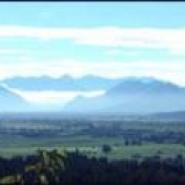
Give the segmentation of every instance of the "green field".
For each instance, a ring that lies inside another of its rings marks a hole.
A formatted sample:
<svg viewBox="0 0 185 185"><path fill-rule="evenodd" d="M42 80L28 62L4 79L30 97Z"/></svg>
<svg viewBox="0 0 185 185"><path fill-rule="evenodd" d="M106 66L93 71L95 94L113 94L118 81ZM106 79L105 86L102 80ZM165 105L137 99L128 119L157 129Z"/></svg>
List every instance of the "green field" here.
<svg viewBox="0 0 185 185"><path fill-rule="evenodd" d="M4 144L1 139L1 146L3 145L0 150L0 155L4 157L11 157L17 155L23 155L33 153L39 149L58 149L59 151L63 150L72 151L77 149L81 152L86 154L89 156L94 156L98 157L102 156L106 156L110 159L121 159L134 157L144 157L148 156L159 155L163 157L171 157L175 156L179 154L185 156L185 146L180 144L163 144L145 143L139 146L135 145L135 146L130 145L128 146L124 145L124 141L123 138L116 137L112 137L93 138L89 136L72 136L74 137L54 138L45 138L37 140L20 138L15 140L11 139L4 140ZM102 144L107 144L111 146L112 149L110 153L106 154L102 152Z"/></svg>
<svg viewBox="0 0 185 185"><path fill-rule="evenodd" d="M124 118L116 116L118 117L104 117L70 118L61 118L51 120L46 118L38 119L29 118L28 120L22 118L18 119L12 118L0 120L0 156L9 157L17 155L24 155L33 153L39 149L52 149L65 150L69 151L78 149L80 151L90 156L100 157L101 156L106 156L110 159L119 159L135 157L136 158L142 158L148 156L159 155L162 157L172 157L180 154L185 156L185 124L183 121L179 122L169 121L164 122L151 120L124 120ZM106 154L102 152L102 146L106 144L111 147L111 151Z"/></svg>

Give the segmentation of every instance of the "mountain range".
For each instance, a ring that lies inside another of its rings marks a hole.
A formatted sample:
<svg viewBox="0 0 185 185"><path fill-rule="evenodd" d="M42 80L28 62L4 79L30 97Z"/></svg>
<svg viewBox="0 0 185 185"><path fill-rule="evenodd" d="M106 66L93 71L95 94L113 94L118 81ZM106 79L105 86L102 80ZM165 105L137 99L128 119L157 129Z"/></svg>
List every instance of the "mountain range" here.
<svg viewBox="0 0 185 185"><path fill-rule="evenodd" d="M131 77L115 79L110 79L96 76L88 75L81 78L73 78L67 75L59 78L52 78L47 76L37 77L16 77L8 79L1 81L9 87L14 88L21 90L34 90L41 91L45 90L76 91L80 91L105 90L106 94L91 98L79 96L74 99L68 103L63 108L59 106L55 110L66 112L99 113L101 112L106 113L135 113L144 113L163 112L178 111L185 110L185 88L169 82L164 81L149 77ZM40 107L35 108L34 106L28 104L25 100L15 93L9 90L4 87L0 86L0 103L1 101L0 109L1 111L12 110L20 110L24 111L32 109L38 111Z"/></svg>
<svg viewBox="0 0 185 185"><path fill-rule="evenodd" d="M65 106L65 110L75 112L79 111L80 112L90 112L125 113L129 114L132 113L146 113L172 111L185 110L185 88L180 87L172 83L166 82L152 78L127 78L124 80L122 82L111 88L103 95L98 97L88 98L78 97L67 105Z"/></svg>
<svg viewBox="0 0 185 185"><path fill-rule="evenodd" d="M94 90L92 91L101 90L106 90L121 82L123 78L115 79L110 79L91 75L87 75L83 77L79 78L74 78L68 75L65 75L58 78L53 78L48 76L34 77L15 77L3 80L2 83L3 83L11 87L11 88L15 88L20 90L39 91L49 90L62 91L87 91Z"/></svg>

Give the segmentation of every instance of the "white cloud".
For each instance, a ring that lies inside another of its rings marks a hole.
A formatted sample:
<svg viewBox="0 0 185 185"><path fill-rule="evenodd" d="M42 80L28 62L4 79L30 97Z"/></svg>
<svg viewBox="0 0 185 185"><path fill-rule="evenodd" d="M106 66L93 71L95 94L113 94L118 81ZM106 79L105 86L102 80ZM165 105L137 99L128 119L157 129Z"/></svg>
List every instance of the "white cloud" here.
<svg viewBox="0 0 185 185"><path fill-rule="evenodd" d="M105 27L83 28L53 28L37 27L15 26L0 26L0 37L27 37L47 40L50 39L69 39L78 44L87 45L101 46L108 47L116 47L153 48L163 48L167 49L171 52L181 55L185 53L185 28L135 28L113 27Z"/></svg>
<svg viewBox="0 0 185 185"><path fill-rule="evenodd" d="M27 91L21 91L15 90L16 93L20 95L28 101L32 103L41 104L49 104L47 103L54 104L62 103L64 104L70 101L76 97L80 95L86 97L94 97L100 95L101 95L105 92L103 91L95 91L89 92L67 91L66 92L60 91L31 91L33 92Z"/></svg>
<svg viewBox="0 0 185 185"><path fill-rule="evenodd" d="M93 97L97 96L102 95L105 93L105 90L91 91L56 91L52 90L44 91L31 91L21 90L14 88L10 87L6 84L5 83L1 83L0 85L5 88L14 93L21 96L23 98L28 102L35 104L44 104L48 105L55 104L60 104L61 106L65 104L78 96L89 97Z"/></svg>
<svg viewBox="0 0 185 185"><path fill-rule="evenodd" d="M65 104L78 96L89 97L93 97L101 95L102 95L106 92L104 90L96 91L91 91L87 92L81 91L26 91L10 88L8 88L8 89L24 98L27 101L31 103L40 104L61 104L59 105Z"/></svg>

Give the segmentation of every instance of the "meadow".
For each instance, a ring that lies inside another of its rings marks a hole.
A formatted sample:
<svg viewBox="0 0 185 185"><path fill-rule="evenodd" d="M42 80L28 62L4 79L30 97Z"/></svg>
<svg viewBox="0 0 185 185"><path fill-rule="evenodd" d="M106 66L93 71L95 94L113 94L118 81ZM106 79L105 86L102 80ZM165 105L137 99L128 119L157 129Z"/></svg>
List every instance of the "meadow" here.
<svg viewBox="0 0 185 185"><path fill-rule="evenodd" d="M44 118L23 118L15 117L1 118L0 123L0 155L3 157L12 157L18 155L24 155L33 153L39 149L45 149L50 150L54 149L70 151L78 150L88 156L93 156L98 157L105 156L112 160L116 159L133 158L143 158L147 156L152 156L157 155L165 158L180 155L178 154L185 156L185 123L182 121L177 122L171 121L161 121L135 118L133 119L128 119L127 117L113 116L96 116L98 117L92 116L86 116L82 117L78 116L70 117ZM105 153L102 149L103 145L107 145L111 148L109 152Z"/></svg>

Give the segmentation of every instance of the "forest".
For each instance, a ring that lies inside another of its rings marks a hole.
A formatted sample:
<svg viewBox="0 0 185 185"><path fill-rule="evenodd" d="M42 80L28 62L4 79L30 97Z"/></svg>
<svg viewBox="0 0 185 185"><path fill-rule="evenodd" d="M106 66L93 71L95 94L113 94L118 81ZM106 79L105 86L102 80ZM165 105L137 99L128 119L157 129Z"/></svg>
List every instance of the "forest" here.
<svg viewBox="0 0 185 185"><path fill-rule="evenodd" d="M77 150L74 152L67 152L59 153L57 150L45 151L38 150L34 155L28 155L23 157L19 156L10 159L0 158L0 184L5 184L12 185L16 184L27 185L33 185L37 184L44 185L51 184L74 185L78 184L83 185L89 185L87 184L96 185L106 184L117 185L145 185L143 184L152 185L185 185L185 160L183 156L179 155L173 158L160 159L160 156L147 157L141 161L135 160L120 160L108 161L106 157L97 158L93 157L90 158L82 154Z"/></svg>

